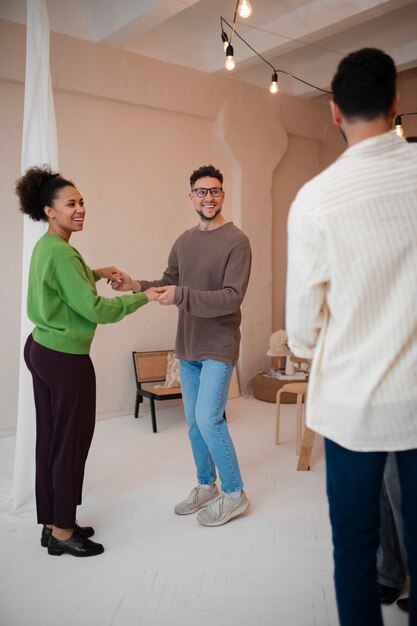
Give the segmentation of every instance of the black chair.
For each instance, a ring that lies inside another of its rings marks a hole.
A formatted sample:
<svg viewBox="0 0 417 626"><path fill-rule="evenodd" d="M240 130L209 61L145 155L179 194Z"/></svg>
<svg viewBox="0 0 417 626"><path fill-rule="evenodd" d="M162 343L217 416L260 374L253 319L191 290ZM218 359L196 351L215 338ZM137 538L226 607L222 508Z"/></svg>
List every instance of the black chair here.
<svg viewBox="0 0 417 626"><path fill-rule="evenodd" d="M173 351L168 351L140 352L132 352L137 389L136 394L135 411L134 416L138 419L139 411L139 406L143 401L143 397L148 397L150 404L153 433L157 432L155 405L155 400L159 401L177 399L182 398L181 387L167 388L157 388L152 385L142 383L163 383L165 381L167 369L167 360L168 354Z"/></svg>
<svg viewBox="0 0 417 626"><path fill-rule="evenodd" d="M166 378L168 354L173 351L168 351L132 352L136 384L136 396L134 417L138 419L139 413L139 406L143 401L143 397L148 397L150 405L153 432L157 433L156 415L155 406L155 400L159 401L177 399L182 399L181 387L167 388L161 388L142 383L163 383ZM226 422L226 410L223 416Z"/></svg>

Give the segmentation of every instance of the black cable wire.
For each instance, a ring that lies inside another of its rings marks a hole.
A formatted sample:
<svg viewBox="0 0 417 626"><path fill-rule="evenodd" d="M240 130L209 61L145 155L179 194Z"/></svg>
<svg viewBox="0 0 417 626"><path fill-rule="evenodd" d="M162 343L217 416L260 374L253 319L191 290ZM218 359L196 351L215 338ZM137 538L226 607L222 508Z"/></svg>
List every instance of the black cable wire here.
<svg viewBox="0 0 417 626"><path fill-rule="evenodd" d="M223 23L225 23L231 30L231 36L228 42L231 42L232 35L235 35L251 50L276 73L279 74L279 73L284 74L317 90L329 94L333 93L331 91L321 88L290 73L284 70L278 69L274 67L271 63L242 37L237 31L235 27L236 23L235 19L232 27L227 20L221 16L220 17L222 33L224 32Z"/></svg>

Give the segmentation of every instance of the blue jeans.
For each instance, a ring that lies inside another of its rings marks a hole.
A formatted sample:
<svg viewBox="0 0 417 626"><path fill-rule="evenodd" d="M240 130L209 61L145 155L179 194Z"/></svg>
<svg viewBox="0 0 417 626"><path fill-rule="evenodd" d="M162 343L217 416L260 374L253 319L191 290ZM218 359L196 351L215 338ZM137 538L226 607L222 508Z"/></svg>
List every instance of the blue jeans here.
<svg viewBox="0 0 417 626"><path fill-rule="evenodd" d="M228 493L242 488L242 482L235 450L228 429L227 424L223 417L227 399L230 382L234 366L233 362L225 363L207 359L195 361L180 360L180 377L185 414L188 426L188 432L197 472L197 477L199 484L212 484L216 479L216 466L219 473L223 492Z"/></svg>
<svg viewBox="0 0 417 626"><path fill-rule="evenodd" d="M327 489L333 537L336 595L340 622L341 626L381 626L383 623L377 588L376 556L379 543L380 511L380 497L387 452L357 452L346 449L326 438ZM402 508L404 524L404 539L408 557L408 564L411 581L410 594L410 625L417 626L417 611L412 609L417 605L417 449L395 452L402 493Z"/></svg>
<svg viewBox="0 0 417 626"><path fill-rule="evenodd" d="M407 575L407 558L404 543L401 504L401 490L395 453L389 453L386 462L381 497L380 545L377 555L378 582L386 586L400 590L403 586Z"/></svg>

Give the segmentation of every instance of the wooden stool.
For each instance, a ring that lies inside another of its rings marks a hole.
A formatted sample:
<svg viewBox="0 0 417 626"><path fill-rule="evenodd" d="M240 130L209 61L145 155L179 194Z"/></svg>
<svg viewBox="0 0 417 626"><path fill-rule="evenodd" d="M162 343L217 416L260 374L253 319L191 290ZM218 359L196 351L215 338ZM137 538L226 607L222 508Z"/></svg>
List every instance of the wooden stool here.
<svg viewBox="0 0 417 626"><path fill-rule="evenodd" d="M298 383L290 383L286 384L280 389L278 391L276 395L276 412L275 435L275 445L279 445L279 435L280 415L281 393L289 393L296 394L297 411L296 416L296 454L299 455L301 450L302 429L303 423L302 415L303 413L303 399L305 401L307 391L308 383L304 382Z"/></svg>

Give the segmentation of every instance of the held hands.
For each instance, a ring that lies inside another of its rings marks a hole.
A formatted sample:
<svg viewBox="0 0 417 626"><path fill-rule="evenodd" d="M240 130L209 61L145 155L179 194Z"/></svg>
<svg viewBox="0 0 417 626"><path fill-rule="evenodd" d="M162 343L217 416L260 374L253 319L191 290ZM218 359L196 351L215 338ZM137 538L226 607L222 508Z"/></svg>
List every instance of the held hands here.
<svg viewBox="0 0 417 626"><path fill-rule="evenodd" d="M141 291L141 286L139 281L133 279L126 273L120 270L119 271L120 276L119 280L111 280L111 285L114 290L123 292L126 291L133 291L137 292Z"/></svg>
<svg viewBox="0 0 417 626"><path fill-rule="evenodd" d="M168 306L174 304L175 290L175 285L164 286L155 288L159 295L156 301L162 305Z"/></svg>
<svg viewBox="0 0 417 626"><path fill-rule="evenodd" d="M97 274L104 278L107 278L113 289L120 292L130 291L141 292L141 285L139 281L131 278L127 273L112 267L95 270ZM143 292L148 298L149 302L157 301L160 305L169 306L174 304L175 290L175 285L167 285L169 286L151 287Z"/></svg>
<svg viewBox="0 0 417 626"><path fill-rule="evenodd" d="M174 304L175 284L170 286L158 287L151 287L144 291L143 293L148 297L148 301L151 302L155 301L162 305L168 306Z"/></svg>
<svg viewBox="0 0 417 626"><path fill-rule="evenodd" d="M153 287L151 287L149 288L143 292L147 297L149 302L152 302L158 300L160 293L159 293L157 288Z"/></svg>
<svg viewBox="0 0 417 626"><path fill-rule="evenodd" d="M99 268L93 271L101 278L107 279L107 283L112 282L112 287L114 282L116 285L122 282L122 272L112 265L107 267Z"/></svg>

